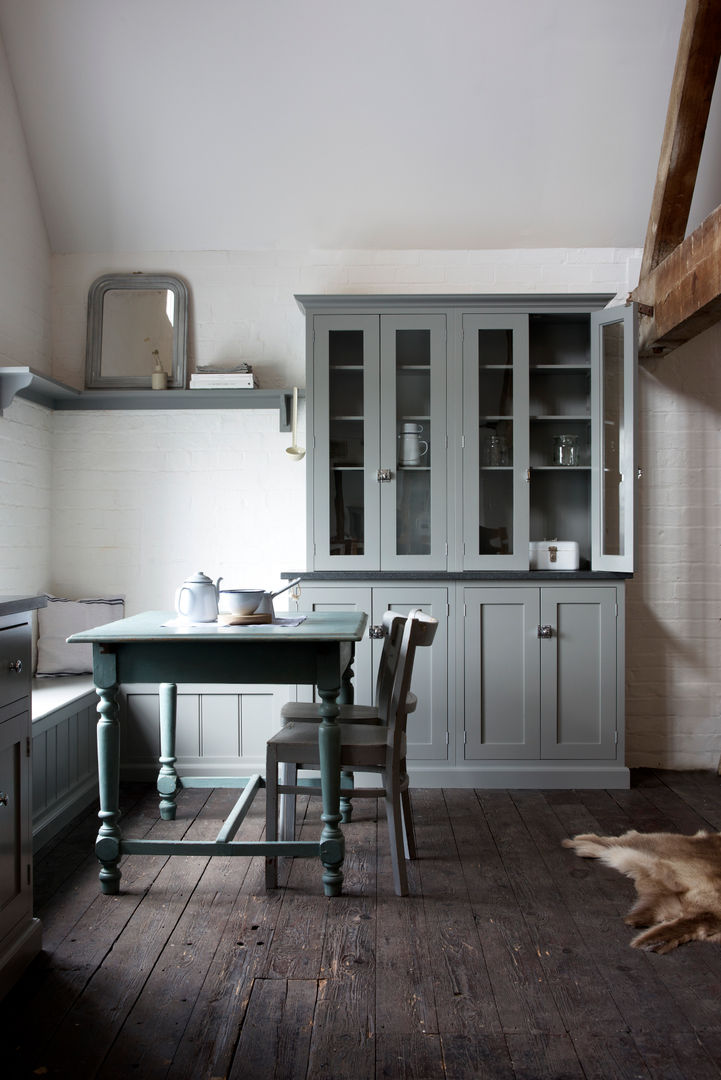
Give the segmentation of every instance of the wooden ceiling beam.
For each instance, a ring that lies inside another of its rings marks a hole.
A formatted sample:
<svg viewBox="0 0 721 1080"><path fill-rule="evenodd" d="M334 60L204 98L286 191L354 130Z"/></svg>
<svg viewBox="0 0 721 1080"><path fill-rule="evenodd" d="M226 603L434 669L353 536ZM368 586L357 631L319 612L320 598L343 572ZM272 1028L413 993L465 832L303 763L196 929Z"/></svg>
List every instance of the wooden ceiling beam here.
<svg viewBox="0 0 721 1080"><path fill-rule="evenodd" d="M721 207L718 207L705 221L648 274L642 278L630 298L639 302L641 315L639 321L639 358L648 357L665 353L688 341L721 319Z"/></svg>
<svg viewBox="0 0 721 1080"><path fill-rule="evenodd" d="M687 0L679 43L648 226L645 241L640 274L641 280L670 254L684 239L721 52L721 0Z"/></svg>

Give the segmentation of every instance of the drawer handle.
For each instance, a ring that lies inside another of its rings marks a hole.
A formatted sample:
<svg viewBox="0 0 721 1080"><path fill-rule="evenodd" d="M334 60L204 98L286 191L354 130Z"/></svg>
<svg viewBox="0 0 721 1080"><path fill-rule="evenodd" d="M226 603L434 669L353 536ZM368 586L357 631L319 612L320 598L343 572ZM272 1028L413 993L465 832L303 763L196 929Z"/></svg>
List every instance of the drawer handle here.
<svg viewBox="0 0 721 1080"><path fill-rule="evenodd" d="M20 659L10 662L9 667L9 671L16 673L21 673L23 669L23 661Z"/></svg>
<svg viewBox="0 0 721 1080"><path fill-rule="evenodd" d="M3 792L0 792L0 805L7 806L9 801L9 795Z"/></svg>
<svg viewBox="0 0 721 1080"><path fill-rule="evenodd" d="M552 638L553 634L553 627L549 625L539 625L537 628L537 633L539 638Z"/></svg>

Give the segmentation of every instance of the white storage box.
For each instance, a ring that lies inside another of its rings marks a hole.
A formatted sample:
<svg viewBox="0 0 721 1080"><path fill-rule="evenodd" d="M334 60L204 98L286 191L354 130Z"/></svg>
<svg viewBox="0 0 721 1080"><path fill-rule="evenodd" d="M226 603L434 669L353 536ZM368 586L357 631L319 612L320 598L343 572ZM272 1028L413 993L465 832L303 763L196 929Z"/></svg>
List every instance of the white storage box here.
<svg viewBox="0 0 721 1080"><path fill-rule="evenodd" d="M579 546L577 542L571 541L563 541L554 539L532 542L529 546L529 554L530 568L538 570L577 570L579 566Z"/></svg>

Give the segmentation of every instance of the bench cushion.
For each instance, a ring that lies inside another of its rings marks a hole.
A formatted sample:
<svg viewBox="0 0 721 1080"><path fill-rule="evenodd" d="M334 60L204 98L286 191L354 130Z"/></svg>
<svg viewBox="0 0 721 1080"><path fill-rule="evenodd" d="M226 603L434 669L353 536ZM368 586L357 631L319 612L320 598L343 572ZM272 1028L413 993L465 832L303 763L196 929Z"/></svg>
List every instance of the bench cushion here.
<svg viewBox="0 0 721 1080"><path fill-rule="evenodd" d="M99 626L123 617L124 611L124 601L122 597L72 600L47 594L47 606L38 610L38 650L37 675L72 675L92 672L92 644L67 644L67 638L72 634Z"/></svg>
<svg viewBox="0 0 721 1080"><path fill-rule="evenodd" d="M32 719L34 723L53 713L65 707L81 701L85 697L92 694L91 702L96 696L92 676L87 675L32 679Z"/></svg>

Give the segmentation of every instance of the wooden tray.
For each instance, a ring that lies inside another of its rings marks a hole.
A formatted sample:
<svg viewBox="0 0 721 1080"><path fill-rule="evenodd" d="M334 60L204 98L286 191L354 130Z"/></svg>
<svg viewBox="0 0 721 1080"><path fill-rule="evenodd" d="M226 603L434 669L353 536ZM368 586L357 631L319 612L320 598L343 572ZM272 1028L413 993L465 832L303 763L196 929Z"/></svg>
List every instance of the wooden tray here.
<svg viewBox="0 0 721 1080"><path fill-rule="evenodd" d="M235 616L230 614L222 613L218 615L218 624L227 626L236 625L248 625L267 624L272 623L272 615L268 613L253 614L241 616Z"/></svg>

